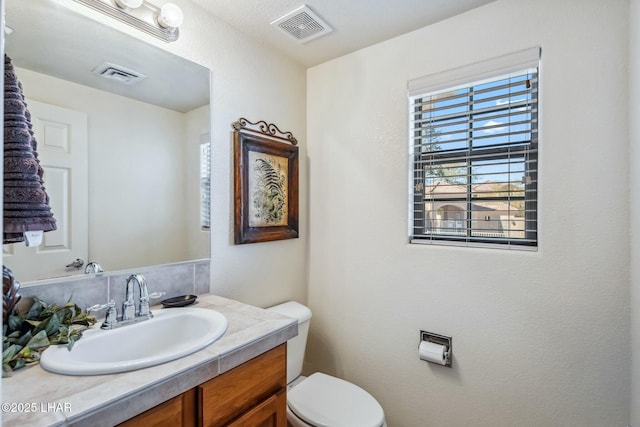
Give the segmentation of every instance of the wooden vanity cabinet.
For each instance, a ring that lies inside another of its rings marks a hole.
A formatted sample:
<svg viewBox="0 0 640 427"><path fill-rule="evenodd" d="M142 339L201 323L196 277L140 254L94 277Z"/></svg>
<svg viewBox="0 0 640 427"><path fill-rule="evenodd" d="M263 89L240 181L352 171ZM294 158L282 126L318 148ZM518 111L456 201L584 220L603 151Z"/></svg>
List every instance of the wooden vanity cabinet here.
<svg viewBox="0 0 640 427"><path fill-rule="evenodd" d="M143 426L164 427L195 427L197 422L196 389L194 388L138 415L118 425L118 427L139 427Z"/></svg>
<svg viewBox="0 0 640 427"><path fill-rule="evenodd" d="M236 427L245 426L257 427L278 426L286 427L286 344L283 344L233 369L198 386L199 426L204 427L232 426Z"/></svg>
<svg viewBox="0 0 640 427"><path fill-rule="evenodd" d="M286 427L286 343L252 359L247 362L137 416L119 425L127 427L140 426L195 427Z"/></svg>

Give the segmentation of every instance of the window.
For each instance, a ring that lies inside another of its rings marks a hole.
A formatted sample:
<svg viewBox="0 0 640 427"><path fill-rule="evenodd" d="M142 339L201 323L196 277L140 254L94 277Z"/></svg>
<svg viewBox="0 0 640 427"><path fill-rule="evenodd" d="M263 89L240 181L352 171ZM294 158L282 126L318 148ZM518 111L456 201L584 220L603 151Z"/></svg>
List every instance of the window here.
<svg viewBox="0 0 640 427"><path fill-rule="evenodd" d="M200 152L200 221L202 230L210 230L211 210L211 145L208 134L201 135Z"/></svg>
<svg viewBox="0 0 640 427"><path fill-rule="evenodd" d="M470 246L489 244L512 248L537 248L538 69L539 48L525 54L526 61L514 61L518 65L499 69L497 73L486 73L478 78L458 77L455 84L440 83L436 90L410 89L410 101L411 213L410 238L412 243L460 244ZM414 86L423 86L430 78L412 82ZM453 72L462 75L471 73L471 69L460 69ZM492 61L504 65L510 58L501 58ZM479 68L490 69L492 64L490 60ZM438 75L435 80L445 81L444 75ZM515 59L523 59L521 54Z"/></svg>

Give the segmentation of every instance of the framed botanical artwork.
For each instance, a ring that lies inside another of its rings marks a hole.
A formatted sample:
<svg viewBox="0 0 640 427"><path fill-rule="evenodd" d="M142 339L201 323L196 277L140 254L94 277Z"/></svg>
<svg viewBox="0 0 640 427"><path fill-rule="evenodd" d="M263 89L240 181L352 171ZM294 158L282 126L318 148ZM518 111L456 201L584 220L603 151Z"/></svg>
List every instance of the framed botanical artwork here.
<svg viewBox="0 0 640 427"><path fill-rule="evenodd" d="M298 152L297 141L291 132L282 132L277 126L261 121L254 123L242 118L232 124L234 145L234 244L243 244L297 238L299 213L298 206Z"/></svg>

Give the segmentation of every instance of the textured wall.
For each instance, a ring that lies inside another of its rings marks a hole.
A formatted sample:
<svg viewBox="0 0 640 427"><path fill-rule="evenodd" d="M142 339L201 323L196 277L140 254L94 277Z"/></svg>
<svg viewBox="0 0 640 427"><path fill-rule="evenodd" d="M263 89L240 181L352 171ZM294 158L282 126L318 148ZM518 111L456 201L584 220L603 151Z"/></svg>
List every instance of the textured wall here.
<svg viewBox="0 0 640 427"><path fill-rule="evenodd" d="M307 365L336 374L365 387L383 404L391 426L625 426L629 421L630 359L629 330L629 249L627 73L628 1L499 0L484 7L308 70L307 119L310 172L310 204L309 303L313 313ZM542 46L540 124L539 251L531 252L411 245L407 244L407 80L535 46ZM417 349L420 328L453 336L454 366L453 370L419 361Z"/></svg>
<svg viewBox="0 0 640 427"><path fill-rule="evenodd" d="M640 217L640 123L637 119L640 115L640 83L637 78L640 73L640 0L631 0L630 4L629 71L629 107L630 143L630 200L631 204L630 217L631 219ZM640 426L640 239L638 235L640 229L637 222L630 220L631 236L631 305L632 309L631 340L632 345L631 350L632 357L631 372L631 425Z"/></svg>

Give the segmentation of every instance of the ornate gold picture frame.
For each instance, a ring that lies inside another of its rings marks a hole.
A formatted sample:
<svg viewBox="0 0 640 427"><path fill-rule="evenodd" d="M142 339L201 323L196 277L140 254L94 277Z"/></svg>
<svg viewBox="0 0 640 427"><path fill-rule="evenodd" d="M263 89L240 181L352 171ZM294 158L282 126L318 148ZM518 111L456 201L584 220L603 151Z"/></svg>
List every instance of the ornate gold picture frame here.
<svg viewBox="0 0 640 427"><path fill-rule="evenodd" d="M234 244L243 244L297 238L299 213L298 206L298 152L297 141L291 132L281 132L276 125L260 121L256 123L241 118L232 124L234 145Z"/></svg>

